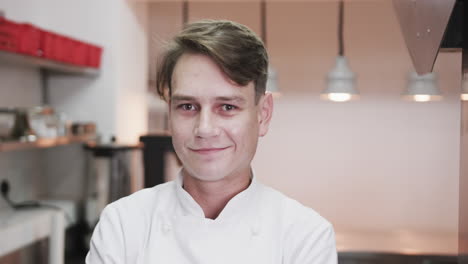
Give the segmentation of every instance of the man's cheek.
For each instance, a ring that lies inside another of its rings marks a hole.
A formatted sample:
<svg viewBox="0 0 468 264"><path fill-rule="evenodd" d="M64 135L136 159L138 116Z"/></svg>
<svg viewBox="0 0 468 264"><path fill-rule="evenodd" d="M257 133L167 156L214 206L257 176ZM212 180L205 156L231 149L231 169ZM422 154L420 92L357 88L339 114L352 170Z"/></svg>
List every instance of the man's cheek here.
<svg viewBox="0 0 468 264"><path fill-rule="evenodd" d="M184 120L179 116L177 115L173 115L170 120L171 125L173 129L173 132L177 132L176 129L179 129L184 127L188 125L187 124L188 122Z"/></svg>
<svg viewBox="0 0 468 264"><path fill-rule="evenodd" d="M256 129L258 125L254 118L245 118L244 119L230 120L232 121L224 125L231 133L236 135L247 134L252 132Z"/></svg>
<svg viewBox="0 0 468 264"><path fill-rule="evenodd" d="M177 142L178 144L182 144L185 140L186 141L192 137L192 130L193 132L192 123L188 120L173 120L172 124L172 128L171 132L173 140Z"/></svg>

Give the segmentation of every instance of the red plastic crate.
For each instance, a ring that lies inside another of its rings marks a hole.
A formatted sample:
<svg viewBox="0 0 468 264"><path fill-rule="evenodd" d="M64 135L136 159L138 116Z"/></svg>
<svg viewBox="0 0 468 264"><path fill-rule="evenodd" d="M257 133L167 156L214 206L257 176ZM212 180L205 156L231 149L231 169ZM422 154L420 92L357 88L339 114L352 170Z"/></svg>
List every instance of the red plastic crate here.
<svg viewBox="0 0 468 264"><path fill-rule="evenodd" d="M43 57L49 59L62 62L69 62L72 60L68 58L71 56L69 50L70 48L70 39L62 35L57 34L53 32L43 31L41 39L41 49L43 52Z"/></svg>
<svg viewBox="0 0 468 264"><path fill-rule="evenodd" d="M73 58L72 63L77 64L75 65L85 66L87 65L88 47L88 45L87 44L80 41L75 41L74 45L73 54Z"/></svg>
<svg viewBox="0 0 468 264"><path fill-rule="evenodd" d="M101 47L89 44L88 55L88 66L96 68L99 68L100 66L101 61L102 49Z"/></svg>
<svg viewBox="0 0 468 264"><path fill-rule="evenodd" d="M45 30L40 29L30 24L20 24L0 17L0 50L3 50L41 57L46 59L53 60L80 66L99 68L101 63L102 48L98 46L79 41L66 36Z"/></svg>
<svg viewBox="0 0 468 264"><path fill-rule="evenodd" d="M57 56L56 57L55 44L56 40L58 36L55 33L43 30L42 29L41 36L41 46L40 48L42 52L42 57L46 58L47 59L56 60Z"/></svg>
<svg viewBox="0 0 468 264"><path fill-rule="evenodd" d="M58 35L56 39L55 45L54 49L55 49L56 58L55 59L61 62L68 62L68 54L70 47L69 39L66 37L62 35Z"/></svg>
<svg viewBox="0 0 468 264"><path fill-rule="evenodd" d="M34 56L39 56L40 54L40 45L41 31L37 28L30 24L22 24L18 27L20 27L19 42L18 52Z"/></svg>
<svg viewBox="0 0 468 264"><path fill-rule="evenodd" d="M65 50L65 59L64 61L71 64L75 64L74 61L74 55L73 55L76 48L76 40L72 39L73 38L66 37Z"/></svg>
<svg viewBox="0 0 468 264"><path fill-rule="evenodd" d="M20 24L8 20L2 17L0 17L0 50L12 51L13 52L18 52L19 48L20 38Z"/></svg>

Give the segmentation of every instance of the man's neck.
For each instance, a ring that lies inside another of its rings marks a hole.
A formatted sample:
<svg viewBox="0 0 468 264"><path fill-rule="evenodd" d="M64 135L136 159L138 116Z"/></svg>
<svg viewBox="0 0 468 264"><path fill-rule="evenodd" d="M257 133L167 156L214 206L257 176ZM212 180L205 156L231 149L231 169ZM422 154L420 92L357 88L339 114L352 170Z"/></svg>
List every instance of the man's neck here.
<svg viewBox="0 0 468 264"><path fill-rule="evenodd" d="M206 218L216 219L229 201L239 193L248 188L251 180L251 175L250 168L244 172L238 173L238 174L226 177L218 181L202 181L190 175L187 171L183 170L184 179L183 187L203 209Z"/></svg>

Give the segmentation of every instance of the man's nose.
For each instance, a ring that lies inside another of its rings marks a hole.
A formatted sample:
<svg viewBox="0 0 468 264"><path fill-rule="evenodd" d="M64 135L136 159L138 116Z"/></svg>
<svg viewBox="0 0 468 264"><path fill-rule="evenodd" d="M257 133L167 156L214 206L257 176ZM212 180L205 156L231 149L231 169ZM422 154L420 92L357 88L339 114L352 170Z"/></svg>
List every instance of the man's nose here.
<svg viewBox="0 0 468 264"><path fill-rule="evenodd" d="M207 109L205 110L200 111L194 133L195 133L195 136L202 138L214 137L219 135L220 130L217 124L216 118L213 113Z"/></svg>

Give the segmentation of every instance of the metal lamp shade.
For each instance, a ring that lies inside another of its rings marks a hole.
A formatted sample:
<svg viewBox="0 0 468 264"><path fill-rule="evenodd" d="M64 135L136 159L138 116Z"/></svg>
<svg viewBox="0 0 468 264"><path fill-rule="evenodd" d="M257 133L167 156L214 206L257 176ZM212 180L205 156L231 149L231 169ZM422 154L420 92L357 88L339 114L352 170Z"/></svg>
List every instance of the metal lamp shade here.
<svg viewBox="0 0 468 264"><path fill-rule="evenodd" d="M462 82L462 83L461 100L466 101L468 101L468 80L464 75Z"/></svg>
<svg viewBox="0 0 468 264"><path fill-rule="evenodd" d="M437 101L442 99L440 91L437 85L437 79L435 73L430 73L422 75L418 75L417 73L413 72L409 74L409 79L406 93L402 96L408 100L418 102L422 102Z"/></svg>
<svg viewBox="0 0 468 264"><path fill-rule="evenodd" d="M268 69L268 77L266 85L266 91L273 94L275 96L279 96L280 94L277 77L277 72L273 67L269 66Z"/></svg>
<svg viewBox="0 0 468 264"><path fill-rule="evenodd" d="M322 99L337 102L344 102L355 99L359 99L359 93L355 87L356 82L356 78L355 74L351 71L348 65L346 58L343 56L338 56L336 60L336 65L328 75L327 78L327 88L322 92L321 97Z"/></svg>

